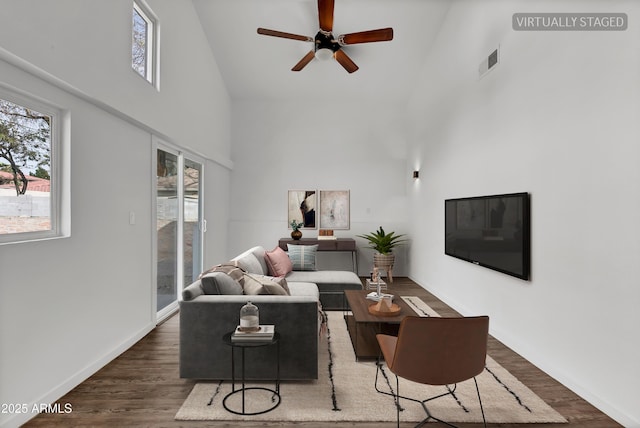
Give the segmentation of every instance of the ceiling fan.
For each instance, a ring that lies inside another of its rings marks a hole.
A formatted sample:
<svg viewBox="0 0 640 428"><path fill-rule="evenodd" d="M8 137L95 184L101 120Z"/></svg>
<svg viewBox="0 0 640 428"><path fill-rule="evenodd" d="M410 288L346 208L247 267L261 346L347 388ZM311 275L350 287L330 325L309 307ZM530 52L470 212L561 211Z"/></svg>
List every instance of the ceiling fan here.
<svg viewBox="0 0 640 428"><path fill-rule="evenodd" d="M383 41L389 41L393 39L393 28L386 28L340 35L335 39L332 33L333 29L334 0L318 0L319 31L314 38L307 36L294 34L262 28L257 29L257 34L309 42L314 42L314 49L307 53L292 69L292 71L300 71L311 61L315 58L325 60L333 57L344 67L347 72L352 73L358 70L358 67L342 49L343 46L358 44Z"/></svg>

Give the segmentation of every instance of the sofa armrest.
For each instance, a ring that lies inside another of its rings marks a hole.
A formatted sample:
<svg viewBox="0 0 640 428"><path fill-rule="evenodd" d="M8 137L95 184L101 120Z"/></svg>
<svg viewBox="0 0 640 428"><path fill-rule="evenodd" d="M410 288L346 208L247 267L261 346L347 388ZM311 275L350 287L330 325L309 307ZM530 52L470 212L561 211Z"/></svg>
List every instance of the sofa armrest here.
<svg viewBox="0 0 640 428"><path fill-rule="evenodd" d="M201 281L202 280L198 279L187 287L183 289L182 295L183 299L187 301L192 300L199 296L204 294L204 291L202 287Z"/></svg>

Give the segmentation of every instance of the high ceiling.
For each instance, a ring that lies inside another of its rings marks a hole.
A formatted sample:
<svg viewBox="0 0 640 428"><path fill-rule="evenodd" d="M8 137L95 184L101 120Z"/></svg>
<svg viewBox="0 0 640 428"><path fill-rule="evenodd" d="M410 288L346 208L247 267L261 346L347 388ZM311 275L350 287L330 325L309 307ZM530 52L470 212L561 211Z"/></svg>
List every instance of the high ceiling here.
<svg viewBox="0 0 640 428"><path fill-rule="evenodd" d="M300 72L294 72L290 69L308 52L313 49L313 43L259 35L256 31L258 27L314 37L318 30L317 0L193 0L205 33L232 98L253 99L362 99L374 101L401 101L407 99L449 7L449 0L335 0L333 35L343 34L388 27L394 29L394 39L390 41L347 46L342 48L361 69L349 75L335 60L323 61L315 59Z"/></svg>

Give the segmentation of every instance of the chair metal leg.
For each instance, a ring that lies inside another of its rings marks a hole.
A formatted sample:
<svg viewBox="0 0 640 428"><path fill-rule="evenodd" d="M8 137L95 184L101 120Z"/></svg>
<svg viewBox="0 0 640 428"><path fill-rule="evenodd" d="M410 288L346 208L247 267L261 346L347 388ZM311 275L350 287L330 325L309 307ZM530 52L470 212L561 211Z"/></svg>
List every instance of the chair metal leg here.
<svg viewBox="0 0 640 428"><path fill-rule="evenodd" d="M457 428L457 426L436 417L431 414L425 403L432 400L451 394L456 390L457 386L456 384L451 391L424 400L420 400L400 395L399 388L399 377L394 374L396 379L396 389L395 393L391 393L378 389L378 376L381 369L381 364L379 359L376 364L377 367L374 385L377 392L383 394L388 395L393 397L396 405L397 421L397 427L400 428L400 398L415 402L421 404L427 417L417 424L414 428L418 428L423 426L431 420L441 423L450 427ZM473 377L479 401L484 427L486 428L486 420L481 398L476 378Z"/></svg>
<svg viewBox="0 0 640 428"><path fill-rule="evenodd" d="M483 419L484 427L485 428L486 428L486 421L484 412L481 398L476 377L473 377L478 397L481 411Z"/></svg>
<svg viewBox="0 0 640 428"><path fill-rule="evenodd" d="M374 384L375 389L379 393L391 396L394 398L397 416L397 427L400 428L399 414L400 416L400 398L415 402L421 404L427 416L427 417L415 426L415 428L421 427L426 424L429 420L433 420L454 428L457 426L433 416L428 409L425 403L427 402L444 396L453 394L458 386L454 385L452 390L447 392L424 400L420 400L400 395L399 388L399 377L394 374L396 381L396 388L395 393L391 393L378 389L378 378L382 364L379 357L376 363L376 374ZM484 425L485 428L487 427L486 420L478 384L476 377L473 378L476 389Z"/></svg>
<svg viewBox="0 0 640 428"><path fill-rule="evenodd" d="M397 428L400 428L400 423L399 418L400 412L400 408L399 397L400 399L399 390L399 380L397 374L396 377L396 393L398 394L396 399L396 403L397 423Z"/></svg>
<svg viewBox="0 0 640 428"><path fill-rule="evenodd" d="M394 398L394 402L396 407L397 417L397 427L399 428L399 418L400 410L399 395L380 390L378 387L378 376L381 369L381 357L379 356L376 362L376 374L374 384L375 390L379 393L391 396ZM394 374L396 379L396 392L398 391L399 385L399 381L398 376Z"/></svg>

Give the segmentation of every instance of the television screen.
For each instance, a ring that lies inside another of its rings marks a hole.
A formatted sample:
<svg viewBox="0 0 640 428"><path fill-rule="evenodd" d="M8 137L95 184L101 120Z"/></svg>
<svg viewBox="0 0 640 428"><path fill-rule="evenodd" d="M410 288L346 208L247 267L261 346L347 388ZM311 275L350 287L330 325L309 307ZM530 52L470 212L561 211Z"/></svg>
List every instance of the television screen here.
<svg viewBox="0 0 640 428"><path fill-rule="evenodd" d="M453 199L445 200L445 254L523 279L528 280L530 269L530 206L528 193L509 194Z"/></svg>

